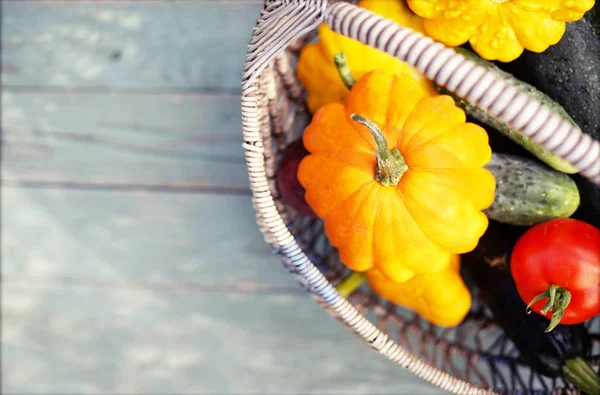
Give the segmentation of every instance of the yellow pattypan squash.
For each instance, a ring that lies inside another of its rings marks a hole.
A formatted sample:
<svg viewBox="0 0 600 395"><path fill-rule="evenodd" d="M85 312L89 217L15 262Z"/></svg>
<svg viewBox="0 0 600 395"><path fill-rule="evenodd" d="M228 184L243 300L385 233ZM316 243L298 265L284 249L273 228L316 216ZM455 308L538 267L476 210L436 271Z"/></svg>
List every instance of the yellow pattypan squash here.
<svg viewBox="0 0 600 395"><path fill-rule="evenodd" d="M420 316L432 324L443 327L450 327L455 326L462 322L470 309L472 300L469 290L464 283L459 273L460 265L460 255L453 255L450 264L447 269L435 274L420 274L403 283L396 283L389 280L376 269L371 269L365 273L367 281L375 293L393 303L415 312Z"/></svg>
<svg viewBox="0 0 600 395"><path fill-rule="evenodd" d="M466 122L466 116L449 95L427 96L420 84L408 74L395 75L376 70L366 74L353 85L346 103L328 103L316 112L303 137L304 144L309 154L301 161L298 171L298 180L305 189L305 200L324 222L325 233L332 244L338 248L341 260L353 271L362 272L376 267L386 278L396 282L405 282L416 274L435 273L446 268L452 255L472 251L487 228L489 219L480 211L491 205L494 199L495 183L493 175L482 167L492 158L486 130L475 124Z"/></svg>
<svg viewBox="0 0 600 395"><path fill-rule="evenodd" d="M558 43L565 31L565 22L572 22L579 19L594 6L595 0L407 0L409 8L416 14L424 18L424 28L428 36L449 46L460 46L468 41L475 52L486 60L512 61L520 56L524 49L537 53L545 51L549 46ZM401 2L405 0L391 0Z"/></svg>
<svg viewBox="0 0 600 395"><path fill-rule="evenodd" d="M391 56L386 53L332 31L327 25L323 23L318 30L319 41L305 46L299 56L297 67L297 76L307 92L307 106L312 113L325 104L333 102L345 103L349 92L341 80L333 60L335 53L344 52L347 58L347 63L354 78L358 79L368 72L375 69L381 70L396 74L401 73L408 73L418 80L424 89L431 94L436 94L434 86L414 68L396 58ZM418 31L423 32L422 19L412 13L403 1L389 0L363 0L357 5L391 19L400 24Z"/></svg>

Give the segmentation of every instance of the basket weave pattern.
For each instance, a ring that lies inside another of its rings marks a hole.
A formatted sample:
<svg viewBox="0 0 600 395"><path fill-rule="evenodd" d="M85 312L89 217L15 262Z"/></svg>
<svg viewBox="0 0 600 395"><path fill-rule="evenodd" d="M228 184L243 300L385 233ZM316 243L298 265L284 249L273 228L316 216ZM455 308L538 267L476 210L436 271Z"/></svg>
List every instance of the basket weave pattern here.
<svg viewBox="0 0 600 395"><path fill-rule="evenodd" d="M522 364L513 345L490 319L488 313L475 296L471 311L463 323L456 328L448 329L437 328L412 313L382 301L367 289L360 289L347 300L340 296L334 286L348 273L324 234L321 221L302 217L281 201L275 180L279 154L290 142L299 138L310 121L310 114L305 106L302 87L295 76L294 66L299 50L313 37L318 26L324 21L335 31L379 49L414 66L432 80L483 108L580 169L582 174L600 186L600 144L535 101L521 94L450 48L345 1L305 0L266 0L249 44L242 82L242 114L244 147L257 222L267 242L289 270L322 307L381 354L434 385L450 392L475 394L532 391L577 393L561 379L543 378ZM594 344L592 364L598 366L600 343L600 318L588 322Z"/></svg>

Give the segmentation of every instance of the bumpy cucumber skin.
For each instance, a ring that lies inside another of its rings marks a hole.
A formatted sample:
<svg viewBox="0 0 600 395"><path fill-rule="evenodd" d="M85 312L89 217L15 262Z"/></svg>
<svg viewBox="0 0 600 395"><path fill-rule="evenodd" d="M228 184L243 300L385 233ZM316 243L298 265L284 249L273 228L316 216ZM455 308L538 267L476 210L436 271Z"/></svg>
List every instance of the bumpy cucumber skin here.
<svg viewBox="0 0 600 395"><path fill-rule="evenodd" d="M595 139L600 141L600 6L599 2L578 21L567 23L566 30L561 40L541 53L534 53L526 50L518 59L509 63L496 63L500 68L509 72L517 78L532 85L549 96L564 108L581 128L584 133L588 133ZM579 188L581 195L581 205L573 217L582 220L600 228L600 187L580 175L574 175L573 178Z"/></svg>
<svg viewBox="0 0 600 395"><path fill-rule="evenodd" d="M577 169L561 158L555 155L530 139L511 128L508 124L500 122L498 120L468 101L461 98L441 86L436 86L438 92L452 97L458 106L475 119L495 129L526 149L536 157L551 167L558 171L569 174L578 173ZM454 48L457 52L497 75L520 91L548 106L551 110L574 125L575 123L565 110L558 104L547 96L530 85L514 78L511 74L507 73L500 69L492 63L484 60L467 50L462 48Z"/></svg>
<svg viewBox="0 0 600 395"><path fill-rule="evenodd" d="M577 209L580 203L580 195L576 184L568 175L552 170L531 160L513 155L494 153L491 159L485 167L492 172L496 180L495 200L491 206L484 211L488 218L507 224L522 226L532 226L556 218L566 218L571 216Z"/></svg>

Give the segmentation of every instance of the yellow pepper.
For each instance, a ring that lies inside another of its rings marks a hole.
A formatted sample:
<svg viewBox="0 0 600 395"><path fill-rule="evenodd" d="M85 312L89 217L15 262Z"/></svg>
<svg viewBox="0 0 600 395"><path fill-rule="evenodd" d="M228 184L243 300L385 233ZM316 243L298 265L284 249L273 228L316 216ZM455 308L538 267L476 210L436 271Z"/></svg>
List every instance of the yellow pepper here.
<svg viewBox="0 0 600 395"><path fill-rule="evenodd" d="M487 60L511 61L519 57L525 49L537 53L545 51L549 46L558 43L565 31L565 22L572 22L579 19L594 6L595 0L433 0L407 0L410 8L414 13L424 18L424 29L430 37L449 46L460 46L468 41L475 52ZM390 2L404 2L404 0L393 0Z"/></svg>
<svg viewBox="0 0 600 395"><path fill-rule="evenodd" d="M432 83L414 68L396 58L391 56L386 53L332 31L327 25L323 24L318 31L319 41L308 45L303 48L299 57L297 67L297 76L307 92L307 105L310 111L314 113L319 108L326 104L334 102L345 103L349 93L341 80L333 60L335 54L342 51L346 54L348 65L354 77L359 79L368 72L376 69L395 74L407 73L417 80L422 88L433 96L436 92ZM400 24L411 28L424 33L422 20L411 12L403 1L389 0L363 0L357 5L391 19Z"/></svg>
<svg viewBox="0 0 600 395"><path fill-rule="evenodd" d="M453 255L451 263L446 270L435 274L420 274L403 283L396 283L386 278L376 269L369 270L365 273L368 283L374 292L393 303L415 312L420 316L431 323L443 327L450 327L460 324L469 311L472 298L459 273L460 261L459 255Z"/></svg>

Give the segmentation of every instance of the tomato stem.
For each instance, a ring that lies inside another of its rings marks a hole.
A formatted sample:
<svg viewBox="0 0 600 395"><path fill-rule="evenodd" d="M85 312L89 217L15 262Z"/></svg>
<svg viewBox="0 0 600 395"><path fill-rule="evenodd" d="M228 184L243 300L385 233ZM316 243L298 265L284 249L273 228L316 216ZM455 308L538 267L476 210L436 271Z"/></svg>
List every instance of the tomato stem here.
<svg viewBox="0 0 600 395"><path fill-rule="evenodd" d="M334 62L339 74L342 81L348 90L351 90L356 81L352 75L347 62L346 54L343 52L339 52L334 55Z"/></svg>
<svg viewBox="0 0 600 395"><path fill-rule="evenodd" d="M336 287L339 294L344 297L347 297L355 291L366 279L365 273L359 272L352 272L339 283Z"/></svg>
<svg viewBox="0 0 600 395"><path fill-rule="evenodd" d="M404 158L397 147L390 152L388 143L381 129L373 122L357 114L352 114L351 119L367 127L370 131L376 143L376 151L377 161L375 178L384 186L396 186L399 182L402 176L408 168Z"/></svg>
<svg viewBox="0 0 600 395"><path fill-rule="evenodd" d="M545 306L541 309L542 314L546 315L553 307L555 303L556 299L556 287L554 286L550 286L547 291L548 293L548 301Z"/></svg>
<svg viewBox="0 0 600 395"><path fill-rule="evenodd" d="M546 291L543 292L534 297L527 306L527 313L531 314L531 306L543 299L549 299L542 309L540 309L540 313L545 316L551 311L551 320L549 325L546 329L546 332L550 332L559 324L563 317L566 309L571 301L571 294L568 290L553 284L551 284Z"/></svg>

